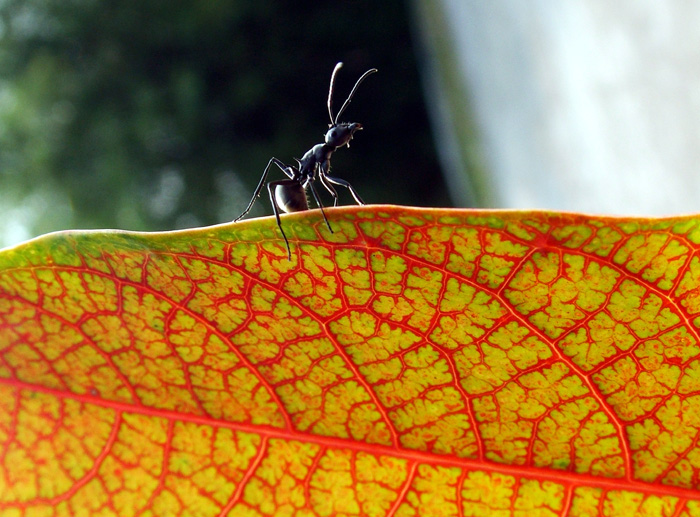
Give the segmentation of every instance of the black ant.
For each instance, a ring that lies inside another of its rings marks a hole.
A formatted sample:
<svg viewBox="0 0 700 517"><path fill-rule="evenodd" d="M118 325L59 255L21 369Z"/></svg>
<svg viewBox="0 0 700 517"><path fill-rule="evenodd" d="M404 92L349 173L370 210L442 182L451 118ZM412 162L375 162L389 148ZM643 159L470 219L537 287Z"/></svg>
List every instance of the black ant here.
<svg viewBox="0 0 700 517"><path fill-rule="evenodd" d="M371 74L378 71L374 68L368 70L359 78L348 97L335 117L332 112L332 100L335 78L337 73L343 64L338 62L332 73L327 104L331 123L325 135L325 143L316 145L306 152L300 160L296 159L298 167L287 165L273 157L268 163L250 202L246 209L233 222L239 221L249 212L260 193L268 175L271 165L276 165L289 179L274 181L267 183L271 203L276 220L285 242L288 253L288 259L291 260L291 251L289 243L281 225L279 209L287 213L309 210L306 188L310 189L315 201L320 209L329 231L333 232L325 213L314 185L317 175L322 184L334 199L334 207L338 202L338 195L333 185L344 186L349 190L356 202L360 205L365 204L353 187L345 180L328 175L331 156L339 147L348 146L356 131L363 129L361 123L338 123L338 120L351 101L359 85Z"/></svg>

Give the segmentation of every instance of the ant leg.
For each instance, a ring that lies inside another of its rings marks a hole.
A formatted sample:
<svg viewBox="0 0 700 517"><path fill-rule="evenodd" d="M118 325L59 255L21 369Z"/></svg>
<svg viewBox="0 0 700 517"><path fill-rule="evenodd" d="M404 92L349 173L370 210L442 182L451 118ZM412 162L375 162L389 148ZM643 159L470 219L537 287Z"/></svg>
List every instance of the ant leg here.
<svg viewBox="0 0 700 517"><path fill-rule="evenodd" d="M313 184L313 182L310 182L309 185L310 189L315 200L320 209L324 219L330 232L334 233L326 216L325 213L323 206L320 201L319 197ZM320 177L323 178L323 176Z"/></svg>
<svg viewBox="0 0 700 517"><path fill-rule="evenodd" d="M321 182L328 192L332 195L334 202L333 206L337 208L338 202L338 195L335 189L327 180L328 177L327 174L330 168L330 162L331 161L327 160L319 165L318 175Z"/></svg>
<svg viewBox="0 0 700 517"><path fill-rule="evenodd" d="M277 165L291 180L291 177L286 169L286 165L278 159L273 157L268 163L265 169L258 185L255 190L251 200L244 212L232 221L236 222L243 218L251 209L254 203L259 196L268 174L270 168L272 164ZM274 206L274 200L273 202L273 208Z"/></svg>
<svg viewBox="0 0 700 517"><path fill-rule="evenodd" d="M323 185L329 192L332 196L334 200L334 205L332 206L336 207L338 203L338 196L337 192L331 184L327 182L327 176L324 174L319 174L319 177Z"/></svg>
<svg viewBox="0 0 700 517"><path fill-rule="evenodd" d="M267 186L274 214L275 215L278 227L279 228L285 242L288 253L288 260L291 261L291 251L290 247L289 242L283 229L281 223L278 205L277 205L274 193L274 188L279 185L283 185L288 184L289 180L281 180L268 183Z"/></svg>
<svg viewBox="0 0 700 517"><path fill-rule="evenodd" d="M329 176L326 176L325 179L329 182L338 185L346 187L350 192L354 198L356 202L360 205L364 205L365 204L359 195L355 190L350 183L342 179Z"/></svg>

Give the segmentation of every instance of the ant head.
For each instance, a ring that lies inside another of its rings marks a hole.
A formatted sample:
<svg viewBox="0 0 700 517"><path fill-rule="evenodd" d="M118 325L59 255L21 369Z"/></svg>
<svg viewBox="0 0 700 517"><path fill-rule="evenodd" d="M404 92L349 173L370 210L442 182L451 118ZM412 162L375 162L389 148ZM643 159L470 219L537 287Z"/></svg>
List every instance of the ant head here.
<svg viewBox="0 0 700 517"><path fill-rule="evenodd" d="M336 125L330 125L328 131L325 135L325 143L330 146L337 148L347 145L349 148L349 143L356 131L363 129L361 123L341 123Z"/></svg>
<svg viewBox="0 0 700 517"><path fill-rule="evenodd" d="M351 101L359 85L363 82L365 78L373 73L377 72L377 69L373 68L365 72L358 80L355 84L350 94L342 106L338 113L334 118L332 111L332 100L335 78L338 71L343 65L342 61L336 64L336 65L332 73L329 90L329 93L327 105L331 123L330 126L331 130L326 135L326 142L332 145L328 142L329 134L334 127L339 127L343 125L338 123L340 117ZM345 145L352 138L352 134L356 129L361 129L361 125L355 124L357 127L353 129L347 141L337 146ZM352 126L354 124L345 124L348 126Z"/></svg>

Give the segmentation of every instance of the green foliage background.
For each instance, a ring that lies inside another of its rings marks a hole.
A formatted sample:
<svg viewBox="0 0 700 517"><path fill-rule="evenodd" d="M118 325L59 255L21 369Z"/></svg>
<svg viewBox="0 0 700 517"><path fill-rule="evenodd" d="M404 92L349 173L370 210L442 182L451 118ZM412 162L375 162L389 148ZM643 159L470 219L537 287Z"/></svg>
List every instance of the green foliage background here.
<svg viewBox="0 0 700 517"><path fill-rule="evenodd" d="M336 102L339 106L360 74L372 66L381 70L364 83L342 120L362 122L366 129L357 135L350 150L338 151L333 160L334 173L352 182L368 203L396 203L439 206L448 204L431 139L421 91L406 4L400 0L343 2L244 0L3 0L0 4L0 233L5 241L65 228L113 227L137 230L161 230L226 222L241 213L270 156L290 163L322 138L328 123L325 101L331 72L337 60L346 62L337 80ZM268 201L262 197L254 215L271 214ZM350 195L343 191L343 203L351 203Z"/></svg>

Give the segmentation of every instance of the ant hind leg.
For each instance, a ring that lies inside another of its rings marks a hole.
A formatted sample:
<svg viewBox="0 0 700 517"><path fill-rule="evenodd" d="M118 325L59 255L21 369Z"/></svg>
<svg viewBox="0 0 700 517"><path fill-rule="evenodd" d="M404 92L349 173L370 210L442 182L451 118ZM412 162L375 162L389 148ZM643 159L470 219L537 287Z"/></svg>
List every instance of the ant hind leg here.
<svg viewBox="0 0 700 517"><path fill-rule="evenodd" d="M267 186L274 214L276 218L277 225L280 231L285 242L286 247L288 254L288 260L291 261L291 250L289 242L285 233L282 227L281 222L278 205L277 205L274 193L275 186L282 184L282 185L286 184L289 180L283 180L281 181L271 182L267 184Z"/></svg>
<svg viewBox="0 0 700 517"><path fill-rule="evenodd" d="M238 217L233 220L234 223L238 221L248 214L261 192L263 185L264 185L268 175L270 167L274 164L276 165L291 179L290 175L286 168L285 164L276 158L272 157L268 163L254 192L251 200L246 208Z"/></svg>

